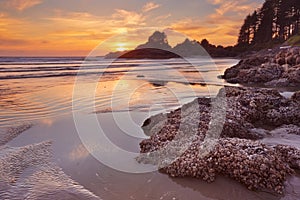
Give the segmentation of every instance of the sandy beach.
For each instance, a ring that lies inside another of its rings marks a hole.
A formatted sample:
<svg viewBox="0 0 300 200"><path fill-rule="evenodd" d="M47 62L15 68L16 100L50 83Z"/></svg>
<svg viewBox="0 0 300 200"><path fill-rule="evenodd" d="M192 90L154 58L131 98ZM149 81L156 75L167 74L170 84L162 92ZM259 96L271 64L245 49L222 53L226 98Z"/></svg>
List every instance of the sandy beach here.
<svg viewBox="0 0 300 200"><path fill-rule="evenodd" d="M0 200L136 200L300 200L300 0L200 0L178 1L150 0L145 1L51 0L0 0Z"/></svg>
<svg viewBox="0 0 300 200"><path fill-rule="evenodd" d="M300 180L298 175L288 177L286 183L286 191L283 196L264 191L251 191L239 183L227 177L218 176L213 183L207 183L203 181L191 178L172 178L165 174L153 170L153 166L140 164L136 161L135 157L125 158L126 162L133 166L138 166L149 172L137 174L118 171L104 164L91 152L85 146L75 124L72 111L73 76L66 78L65 77L49 78L45 87L37 87L33 84L21 85L21 79L13 79L9 80L13 86L8 84L2 95L1 105L3 105L1 112L1 147L2 177L0 194L1 198L20 199L29 194L32 199L60 198L83 199L191 199L199 198L204 199L281 199L298 198ZM145 65L158 65L156 61L145 61L141 62L142 73L136 66L121 76L118 72L122 65L112 69L114 73L109 74L99 83L96 98L96 109L85 99L81 100L82 109L75 110L82 122L86 124L83 128L87 131L83 134L98 134L100 124L109 140L119 147L138 156L140 150L140 142L150 136L144 133L142 126L144 121L152 115L169 112L186 103L193 101L194 97L186 92L191 86L198 96L209 97L216 95L224 80L217 78L229 67L236 64L239 60L227 59L215 59L218 70L210 66L210 62L198 60L199 68L203 71L202 76L207 76L210 92L206 86L197 81L193 71L188 72L186 65L179 60L167 61L166 68L168 76L158 76L152 72L151 68L145 69ZM264 138L262 142L281 144L293 144L298 147L298 136L294 135L277 136ZM180 82L176 76L171 74L173 69L182 70L185 75L190 76L190 80L184 83ZM123 90L117 94L115 104L111 104L110 98L112 91L119 87ZM7 171L6 165L10 163L6 160L16 156L22 156L17 160L12 160L14 166ZM113 158L122 166L125 159L117 155ZM88 123L95 115L99 124L92 124ZM281 91L283 95L291 96L294 92ZM105 145L105 141L96 141L100 147ZM40 80L33 77L27 80L34 82ZM88 87L92 83L84 82L84 86ZM122 64L128 68L128 60ZM132 88L139 88L131 94ZM129 104L124 104L128 99L130 93ZM6 102L14 102L15 107ZM174 90L177 96L174 98Z"/></svg>
<svg viewBox="0 0 300 200"><path fill-rule="evenodd" d="M250 191L239 183L224 177L218 177L214 183L208 183L191 178L171 178L164 174L158 172L154 172L142 174L123 173L112 169L104 165L90 155L81 142L76 132L72 117L56 121L51 124L39 124L24 132L14 139L5 144L16 148L15 151L19 151L17 147L24 148L33 148L35 156L38 148L49 153L43 155L43 159L39 158L43 163L45 159L52 164L47 163L43 169L38 163L31 163L36 169L27 168L18 175L13 170L10 178L15 177L13 184L21 185L27 183L29 178L31 180L32 169L36 173L42 173L50 169L56 172L46 174L45 180L55 180L46 184L35 179L32 186L23 190L25 192L37 190L36 199L47 199L49 192L49 184L59 184L58 188L53 187L52 189L56 198L62 199L70 195L75 199L108 199L118 199L122 198L135 199L193 199L197 198L206 199L239 199L243 198L248 199L281 199L281 197L276 195L264 192L256 192ZM289 177L287 184L287 193L286 200L290 195L293 199L299 192L297 188L300 182L300 176ZM22 199L22 190L8 190L7 187L2 187L0 194L4 196L10 194L16 197L10 196L10 199ZM138 151L138 141L132 143L122 144L129 150L134 151ZM19 164L22 165L23 160L19 160ZM45 141L53 141L50 143L45 143ZM27 153L25 157L32 156ZM61 192L62 187L66 188ZM4 150L0 150L2 155ZM109 129L113 128L109 125ZM110 118L106 115L105 118ZM6 160L1 159L2 162Z"/></svg>

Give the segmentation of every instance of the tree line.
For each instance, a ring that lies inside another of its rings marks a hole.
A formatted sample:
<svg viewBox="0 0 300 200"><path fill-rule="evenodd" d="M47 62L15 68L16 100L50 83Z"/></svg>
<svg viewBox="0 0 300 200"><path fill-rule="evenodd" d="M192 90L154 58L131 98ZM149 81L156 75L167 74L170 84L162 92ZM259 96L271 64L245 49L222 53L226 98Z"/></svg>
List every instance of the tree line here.
<svg viewBox="0 0 300 200"><path fill-rule="evenodd" d="M260 47L258 46L266 47L267 44L271 45L284 42L294 35L299 34L300 18L300 0L266 0L260 9L256 10L245 18L244 23L241 28L239 33L238 42L237 46L242 47L248 48L249 46Z"/></svg>

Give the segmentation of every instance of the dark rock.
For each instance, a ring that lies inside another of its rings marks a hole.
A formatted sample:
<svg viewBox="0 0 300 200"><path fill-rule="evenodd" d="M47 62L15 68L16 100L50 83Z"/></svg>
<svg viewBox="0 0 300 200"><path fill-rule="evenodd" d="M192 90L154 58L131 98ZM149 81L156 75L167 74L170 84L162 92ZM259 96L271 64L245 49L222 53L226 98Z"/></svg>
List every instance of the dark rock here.
<svg viewBox="0 0 300 200"><path fill-rule="evenodd" d="M195 40L191 41L188 39L186 39L183 43L177 44L173 49L173 51L182 56L200 56L198 55L206 56L207 54L203 47L196 41Z"/></svg>
<svg viewBox="0 0 300 200"><path fill-rule="evenodd" d="M286 64L293 65L295 64L295 60L293 55L288 55L290 56L286 57Z"/></svg>
<svg viewBox="0 0 300 200"><path fill-rule="evenodd" d="M295 92L292 96L291 99L294 101L298 101L296 102L300 103L300 91L297 91L299 92Z"/></svg>
<svg viewBox="0 0 300 200"><path fill-rule="evenodd" d="M284 58L282 57L280 57L276 59L276 63L280 65L284 65L286 63Z"/></svg>
<svg viewBox="0 0 300 200"><path fill-rule="evenodd" d="M209 182L213 182L218 174L228 176L244 184L250 189L267 189L282 193L284 188L284 183L288 175L294 172L292 168L298 169L300 165L300 151L294 148L282 145L271 147L254 140L260 139L270 133L263 128L269 126L280 128L287 124L290 126L300 127L300 103L296 96L290 99L281 96L277 90L230 87L226 87L220 90L218 97L226 96L226 102L227 106L223 105L217 108L220 110L225 107L225 120L219 136L214 134L212 130L216 130L218 123L211 126L213 120L212 116L221 118L216 121L222 124L222 116L212 114L213 103L216 99L199 98L181 108L166 114L162 114L152 117L144 123L151 135L149 139L144 140L140 143L141 155L138 159L140 162L147 163L158 164L162 171L174 177L185 177L187 176L199 178ZM181 142L176 142L182 138ZM156 124L158 121L163 123Z"/></svg>
<svg viewBox="0 0 300 200"><path fill-rule="evenodd" d="M300 63L300 53L298 47L294 47L289 50L282 50L278 52L268 53L264 52L253 55L249 58L240 61L237 65L230 68L225 71L223 78L227 81L231 83L253 84L254 83L262 84L275 87L281 86L285 87L290 86L300 86L300 65L297 63Z"/></svg>
<svg viewBox="0 0 300 200"><path fill-rule="evenodd" d="M167 35L163 32L155 31L148 39L147 43L143 44L140 45L135 48L137 49L159 49L167 51L172 49L168 42Z"/></svg>
<svg viewBox="0 0 300 200"><path fill-rule="evenodd" d="M297 65L300 64L300 57L299 55L296 59L296 63Z"/></svg>
<svg viewBox="0 0 300 200"><path fill-rule="evenodd" d="M276 79L268 82L264 84L267 86L280 87L288 87L290 84L289 80L286 78L279 78L281 79Z"/></svg>
<svg viewBox="0 0 300 200"><path fill-rule="evenodd" d="M260 68L257 69L255 76L255 78L260 79L267 82L272 80L280 78L282 74L283 70L283 69L280 65L272 63L265 63L267 64L262 64Z"/></svg>

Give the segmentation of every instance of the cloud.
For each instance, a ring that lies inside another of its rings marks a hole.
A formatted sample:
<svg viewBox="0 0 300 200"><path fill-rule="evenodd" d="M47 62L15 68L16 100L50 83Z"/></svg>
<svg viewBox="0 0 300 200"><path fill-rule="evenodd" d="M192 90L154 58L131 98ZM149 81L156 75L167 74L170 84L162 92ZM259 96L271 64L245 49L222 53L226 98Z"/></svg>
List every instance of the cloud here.
<svg viewBox="0 0 300 200"><path fill-rule="evenodd" d="M160 5L153 2L148 2L147 5L146 3L142 9L143 12L148 12L152 10L160 7Z"/></svg>
<svg viewBox="0 0 300 200"><path fill-rule="evenodd" d="M197 23L196 21L200 22L199 21L199 20L194 19L190 18L185 18L187 19L184 19L172 24L171 28L179 31L184 31L184 30L188 31L190 30L201 29L205 27L202 27L201 23Z"/></svg>
<svg viewBox="0 0 300 200"><path fill-rule="evenodd" d="M1 36L0 39L0 45L12 45L10 46L17 45L21 45L28 44L30 43L26 40L18 39L6 38Z"/></svg>
<svg viewBox="0 0 300 200"><path fill-rule="evenodd" d="M207 0L208 2L209 3L215 6L216 6L215 12L217 13L215 14L223 15L229 13L234 13L240 15L245 15L245 13L251 12L255 9L260 5L260 2L259 2L252 0L238 0L240 1L232 0Z"/></svg>
<svg viewBox="0 0 300 200"><path fill-rule="evenodd" d="M259 5L257 2L251 2L251 0L242 0L238 1L234 0L206 0L215 6L214 12L208 15L204 19L191 18L187 18L176 22L171 25L172 29L183 32L189 36L198 40L207 39L212 43L216 44L231 45L236 43L239 30L242 24L246 14L253 12Z"/></svg>
<svg viewBox="0 0 300 200"><path fill-rule="evenodd" d="M22 11L29 8L42 3L42 0L3 0L0 2L0 6L3 7L11 9L15 9L21 11Z"/></svg>
<svg viewBox="0 0 300 200"><path fill-rule="evenodd" d="M236 39L239 29L240 21L232 21L226 18L220 18L217 20L214 18L210 18L214 16L210 16L205 19L201 20L202 19L188 18L184 19L172 24L172 29L183 33L192 38L200 41L205 38L209 40L212 43L216 44L231 45L235 43Z"/></svg>
<svg viewBox="0 0 300 200"><path fill-rule="evenodd" d="M14 32L19 31L19 30L22 26L23 29L25 25L26 27L26 21L21 19L13 18L12 18L8 15L5 13L0 13L0 35L5 35L13 37L15 36L14 34L10 34L11 32L9 31L14 30Z"/></svg>
<svg viewBox="0 0 300 200"><path fill-rule="evenodd" d="M219 4L222 4L224 2L229 0L207 0L207 2L214 5L219 5ZM229 1L230 1L230 0Z"/></svg>
<svg viewBox="0 0 300 200"><path fill-rule="evenodd" d="M163 21L171 17L172 16L169 12L169 14L158 16L154 18L154 21L159 23L163 23Z"/></svg>
<svg viewBox="0 0 300 200"><path fill-rule="evenodd" d="M115 9L116 13L113 14L113 19L120 21L122 21L123 25L145 25L145 16L142 14L136 13L138 12L129 11L121 9Z"/></svg>
<svg viewBox="0 0 300 200"><path fill-rule="evenodd" d="M43 45L48 46L55 46L54 43L60 43L60 46L64 46L70 49L76 49L85 50L87 53L101 42L104 42L108 39L121 33L127 32L143 26L145 25L146 16L136 12L121 9L117 9L109 16L102 16L84 12L67 12L63 10L56 10L54 16L43 18L40 24L35 24L40 27L43 26L43 30L48 30L43 36L50 42ZM138 35L137 38L132 38L127 41L133 41L133 43L127 42L131 48L131 46L137 46L136 39L142 36ZM107 46L102 46L106 52L113 51L115 50L112 44Z"/></svg>
<svg viewBox="0 0 300 200"><path fill-rule="evenodd" d="M179 31L194 39L200 40L206 38L212 43L216 44L229 45L236 43L238 32L241 25L246 15L258 7L257 1L264 1L262 0L206 0L212 5L213 11L201 18L197 17L178 18L179 16L171 9L170 13L163 13L149 12L162 6L152 2L144 3L142 7L138 10L113 9L109 15L102 15L101 13L93 14L87 11L82 12L67 10L55 10L51 12L39 14L40 17L31 16L26 14L23 18L12 13L16 10L24 10L43 2L40 0L0 0L0 7L14 10L4 10L8 13L0 13L0 39L4 45L0 48L0 52L20 51L23 54L28 53L28 55L43 54L58 54L67 55L73 53L76 55L83 55L88 52L100 43L113 36L121 33L141 30L135 36L125 41L132 41L128 46L133 47L145 41L155 28L161 30L168 28ZM144 31L144 28L149 28L149 32ZM46 38L47 42L44 42Z"/></svg>
<svg viewBox="0 0 300 200"><path fill-rule="evenodd" d="M244 16L246 12L247 13L253 12L253 8L254 9L258 7L258 4L254 2L249 4L245 4L246 2L243 3L243 1L226 1L220 5L219 8L216 9L216 13L220 14L218 15L223 15L227 13L235 13L239 15L243 15Z"/></svg>
<svg viewBox="0 0 300 200"><path fill-rule="evenodd" d="M128 29L133 29L145 25L146 17L142 14L134 12L121 9L116 9L114 13L110 16L103 16L95 15L85 12L68 12L57 10L55 16L46 18L44 19L50 24L56 24L56 29L55 33L66 33L67 36L77 35L86 35L85 33L89 32L94 34L109 35L117 34L125 31ZM59 29L59 31L56 30Z"/></svg>

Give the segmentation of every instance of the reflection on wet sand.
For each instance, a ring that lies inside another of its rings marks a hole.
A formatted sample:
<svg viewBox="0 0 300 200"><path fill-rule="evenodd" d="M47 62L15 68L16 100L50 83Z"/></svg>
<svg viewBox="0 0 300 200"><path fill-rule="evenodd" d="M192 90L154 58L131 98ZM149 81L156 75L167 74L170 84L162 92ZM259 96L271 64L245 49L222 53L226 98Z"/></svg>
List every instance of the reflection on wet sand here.
<svg viewBox="0 0 300 200"><path fill-rule="evenodd" d="M146 200L161 199L230 199L234 200L245 199L267 199L274 200L282 198L265 192L254 192L247 190L247 188L232 180L224 177L218 177L214 183L207 183L196 179L188 178L179 178L173 179L166 175L156 171L154 172L139 174L126 173L118 171L104 165L96 159L89 153L81 142L72 119L67 118L59 121L54 121L52 125L44 124L40 124L33 127L9 143L12 146L22 146L33 143L37 143L48 140L53 141L52 147L54 160L62 170L74 180L87 189L103 199L109 199L113 200L122 199L142 199ZM118 129L114 123L106 123L112 119L110 113L97 114L102 127L107 130L113 130L114 134L110 136L113 141L116 137L125 136L124 130ZM138 151L137 145L139 140L136 140L136 144L131 140L125 140L121 143L116 143L130 151ZM147 115L133 115L132 120L140 127ZM299 182L298 178L286 183L292 185L286 189L293 191L288 195L293 195L295 188ZM125 119L124 124L132 123ZM95 129L95 127L89 127L89 129ZM140 134L144 134L141 130Z"/></svg>
<svg viewBox="0 0 300 200"><path fill-rule="evenodd" d="M19 147L0 146L0 199L20 200L25 198L28 199L68 199L72 198L79 199L101 199L85 189L73 180L67 175L66 175L58 165L52 162L51 146L51 142L45 141L45 142ZM15 137L30 127L27 125L22 125L20 126L11 128L6 131L4 130L0 136L0 141L4 142L8 142L14 138L10 136L14 134Z"/></svg>

